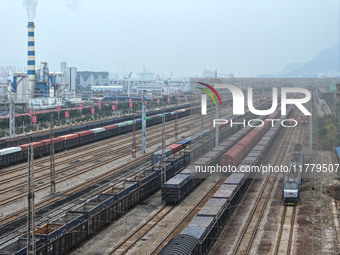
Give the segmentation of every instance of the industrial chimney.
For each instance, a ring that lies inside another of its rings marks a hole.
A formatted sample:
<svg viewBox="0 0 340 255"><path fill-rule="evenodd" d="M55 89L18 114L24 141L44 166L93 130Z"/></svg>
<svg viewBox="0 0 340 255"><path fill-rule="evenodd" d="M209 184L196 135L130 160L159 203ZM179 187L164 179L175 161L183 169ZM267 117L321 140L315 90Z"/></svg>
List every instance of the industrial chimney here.
<svg viewBox="0 0 340 255"><path fill-rule="evenodd" d="M27 29L28 27L28 49L27 73L29 81L28 85L28 89L30 93L30 97L33 98L34 98L35 94L35 54L34 31L35 25L34 27L34 22L28 22Z"/></svg>

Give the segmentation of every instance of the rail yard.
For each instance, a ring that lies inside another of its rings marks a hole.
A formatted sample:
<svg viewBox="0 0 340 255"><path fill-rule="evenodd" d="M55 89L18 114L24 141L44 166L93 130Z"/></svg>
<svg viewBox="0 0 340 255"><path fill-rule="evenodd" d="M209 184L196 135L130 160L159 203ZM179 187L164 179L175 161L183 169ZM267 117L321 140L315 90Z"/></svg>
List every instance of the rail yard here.
<svg viewBox="0 0 340 255"><path fill-rule="evenodd" d="M337 1L248 1L246 5L241 1L123 1L119 0L79 1L75 0L55 1L22 0L18 1L1 1L0 86L0 255L329 255L340 254L340 113L339 10Z"/></svg>
<svg viewBox="0 0 340 255"><path fill-rule="evenodd" d="M318 164L317 160L336 163L335 155L330 152L323 151L311 156L307 154L310 131L307 118L295 107L289 105L286 116L281 116L280 106L272 115L256 116L249 111L243 116L233 116L231 111L232 101L227 97L221 100L228 107L221 109L220 114L231 121L263 121L262 127L219 125L218 131L211 127L215 113L214 107L209 107L207 116L200 116L200 108L197 104L185 105L172 112L165 109L150 117L146 135L148 153L141 154L142 141L138 137L135 142L136 158L131 160L133 148L132 136L141 137L142 131L138 119L122 124L105 125L103 131L95 133L100 127L88 131L76 129L71 138L58 142L59 137L55 136L55 175L56 192L51 194L49 146L28 146L39 142L33 142L25 147L25 137L16 145L23 150L13 153L22 154L11 159L1 170L1 225L0 254L27 254L27 162L27 147L32 147L38 157L34 160L35 232L35 242L37 254L265 254L310 254L314 251L329 251L338 250L337 238L339 233L336 201L318 190L315 177L309 178L303 171L305 164ZM261 165L289 166L289 172L247 173L240 170ZM197 173L198 168L219 165L236 167L234 172L214 174L205 172ZM320 117L330 112L329 106L319 97L314 109ZM262 99L256 102L256 109L269 109L272 100ZM290 121L291 127L285 128L279 121L293 119L301 124L294 126L294 121ZM321 236L324 241L320 244L316 238ZM327 185L334 179L326 178ZM271 125L271 119L279 120ZM217 131L219 143L216 147Z"/></svg>

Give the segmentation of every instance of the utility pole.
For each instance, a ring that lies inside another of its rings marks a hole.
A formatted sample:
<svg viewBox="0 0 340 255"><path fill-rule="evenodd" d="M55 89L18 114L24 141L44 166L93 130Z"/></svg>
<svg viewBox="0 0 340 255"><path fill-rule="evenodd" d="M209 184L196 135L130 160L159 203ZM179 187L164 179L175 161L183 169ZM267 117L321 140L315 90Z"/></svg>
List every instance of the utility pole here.
<svg viewBox="0 0 340 255"><path fill-rule="evenodd" d="M161 187L166 181L166 172L164 167L165 153L165 115L163 112L162 119L162 148L161 165Z"/></svg>
<svg viewBox="0 0 340 255"><path fill-rule="evenodd" d="M12 88L12 84L10 79L9 78L7 82L8 84L8 89L9 107L9 128L10 138L14 138L15 134L15 111L14 94Z"/></svg>
<svg viewBox="0 0 340 255"><path fill-rule="evenodd" d="M178 137L178 101L176 97L176 109L175 124L175 138L177 141Z"/></svg>
<svg viewBox="0 0 340 255"><path fill-rule="evenodd" d="M219 125L218 123L215 127L215 146L217 147L219 144ZM216 110L216 119L219 119L219 109L217 104L215 108Z"/></svg>
<svg viewBox="0 0 340 255"><path fill-rule="evenodd" d="M132 109L133 111L133 121L132 130L133 134L132 139L132 157L135 158L136 158L136 126L135 115L135 111L134 104Z"/></svg>
<svg viewBox="0 0 340 255"><path fill-rule="evenodd" d="M35 221L34 200L34 152L33 147L31 144L28 148L28 182L27 203L28 207L27 212L27 254L30 255L35 255L36 253L35 236Z"/></svg>
<svg viewBox="0 0 340 255"><path fill-rule="evenodd" d="M50 113L50 165L51 189L51 193L55 193L56 192L55 173L55 163L54 161L55 157L54 138L54 124L53 115L54 114Z"/></svg>
<svg viewBox="0 0 340 255"><path fill-rule="evenodd" d="M145 103L144 92L143 90L143 94L142 109L142 154L145 154L146 152L146 110Z"/></svg>

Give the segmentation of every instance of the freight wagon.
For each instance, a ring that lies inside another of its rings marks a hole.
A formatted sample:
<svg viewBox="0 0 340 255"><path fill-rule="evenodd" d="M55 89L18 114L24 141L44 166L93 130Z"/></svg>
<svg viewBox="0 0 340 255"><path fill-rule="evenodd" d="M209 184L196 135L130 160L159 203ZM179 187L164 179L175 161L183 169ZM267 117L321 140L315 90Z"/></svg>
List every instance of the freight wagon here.
<svg viewBox="0 0 340 255"><path fill-rule="evenodd" d="M203 158L196 160L191 158L191 162L199 169L205 169L205 166L214 165L216 164L216 159L220 160L220 166L238 166L246 157L265 134L271 126L265 125L259 128L254 128L253 130L249 127L244 128L220 143L220 150L213 150ZM162 198L165 202L170 204L174 203L174 204L178 203L187 195L200 184L200 182L206 178L209 173L200 171L198 174L194 169L190 169L191 173L186 174L192 179L197 179L194 181L182 180L182 182L178 181L177 186L168 185L168 183L165 183L162 188ZM280 108L267 118L269 119L274 119L279 118ZM256 146L256 152L258 153L258 157L262 157L264 149L269 148L262 146L261 151ZM200 146L201 149L209 148L209 144L205 146ZM292 112L291 106L288 110L288 115ZM204 150L201 155L206 153ZM250 157L245 160L249 161ZM274 132L276 129L272 128ZM273 136L273 133L269 134ZM268 145L268 139L266 143ZM257 160L256 156L255 160Z"/></svg>
<svg viewBox="0 0 340 255"><path fill-rule="evenodd" d="M91 122L90 123L73 126L72 127L60 128L54 130L54 136L56 137L66 135L73 133L84 131L95 128L118 123L133 119L132 115L126 115L107 120ZM49 131L40 132L29 135L14 137L16 138L10 138L0 139L0 149L10 147L14 147L22 144L26 144L31 142L35 142L47 139L49 138L50 133ZM159 114L164 111L163 109L148 111L147 114L149 116ZM168 107L165 111L171 112L176 110L178 107ZM181 106L185 110L190 112L190 104L185 105ZM137 118L141 118L141 114L136 114L135 117ZM152 125L150 122L148 125Z"/></svg>
<svg viewBox="0 0 340 255"><path fill-rule="evenodd" d="M64 254L78 245L91 235L97 232L106 225L117 219L134 206L147 198L161 187L161 168L159 163L150 167L141 166L142 171L138 174L109 189L98 195L85 201L56 220L50 222L36 229L37 237L44 244L39 246L37 253L41 255L54 254ZM170 179L190 164L190 151L182 150L168 157L164 164L164 168L166 172L166 180ZM17 247L15 242L0 250L0 254L5 254L9 250L15 254L13 246ZM205 143L196 142L195 146L206 146ZM26 249L23 244L23 249ZM209 141L209 144L213 143ZM201 156L197 154L197 157Z"/></svg>
<svg viewBox="0 0 340 255"><path fill-rule="evenodd" d="M75 133L57 136L62 140L62 142L57 141L58 145L54 147L56 152L70 149L94 142L109 138L114 136L123 134L132 131L132 121L126 121L120 123L99 127L84 131L83 127L89 127L89 125L82 125L75 127L59 130L62 134L67 131L71 131ZM21 152L17 151L10 153L1 153L4 149L0 149L0 168L6 166L22 162L27 160L27 151L28 145L33 144L29 142L16 146L21 149ZM48 142L49 135L43 134L44 139L38 142L42 146L34 146L34 153L35 157L39 157L47 155L50 153L50 146ZM158 117L151 117L147 121L147 125L155 125L161 123L162 119ZM190 113L190 108L185 108L178 117L188 116ZM11 140L15 144L16 139L23 141L31 141L31 137L27 135L26 139L22 137ZM141 128L141 119L135 119L137 124L136 128ZM97 126L96 124L91 126Z"/></svg>
<svg viewBox="0 0 340 255"><path fill-rule="evenodd" d="M210 248L217 239L221 231L242 197L245 193L251 182L252 178L250 173L240 173L241 166L246 167L250 161L245 159L241 163L236 172L231 174L220 187L213 196L202 208L197 215L180 234L171 239L167 245L163 249L160 253L160 255L170 255L174 254L183 255L203 255L208 253ZM271 145L274 139L279 133L281 127L279 124L275 124L271 129L272 133L271 137L265 136L260 140L265 149L260 154L256 148L252 149L249 154L256 159L252 159L252 165L259 165L263 157L271 147Z"/></svg>

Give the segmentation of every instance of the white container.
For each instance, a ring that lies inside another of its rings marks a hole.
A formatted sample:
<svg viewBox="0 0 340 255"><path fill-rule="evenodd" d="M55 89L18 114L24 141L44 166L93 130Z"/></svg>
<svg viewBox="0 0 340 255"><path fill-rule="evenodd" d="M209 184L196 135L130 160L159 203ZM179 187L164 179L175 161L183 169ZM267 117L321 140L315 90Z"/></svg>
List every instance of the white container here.
<svg viewBox="0 0 340 255"><path fill-rule="evenodd" d="M8 147L10 148L1 149L0 152L0 156L1 156L17 152L21 151L21 148L19 147Z"/></svg>
<svg viewBox="0 0 340 255"><path fill-rule="evenodd" d="M106 131L106 129L104 128L94 128L96 129L91 129L88 131L92 131L94 133L98 133Z"/></svg>

